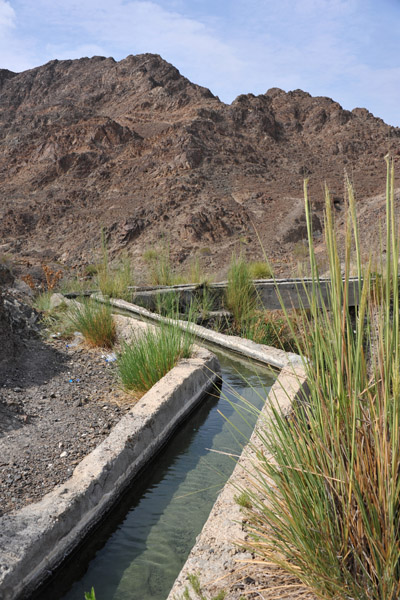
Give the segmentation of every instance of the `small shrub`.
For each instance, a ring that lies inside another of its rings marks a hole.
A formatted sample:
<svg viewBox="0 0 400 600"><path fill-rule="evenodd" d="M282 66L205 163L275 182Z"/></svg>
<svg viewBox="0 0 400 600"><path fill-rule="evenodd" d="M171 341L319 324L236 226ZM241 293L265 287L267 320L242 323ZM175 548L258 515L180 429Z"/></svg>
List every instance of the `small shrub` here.
<svg viewBox="0 0 400 600"><path fill-rule="evenodd" d="M34 281L31 275L30 274L26 274L26 275L21 276L21 280L29 286L32 291L34 291L36 290L36 286Z"/></svg>
<svg viewBox="0 0 400 600"><path fill-rule="evenodd" d="M49 291L53 291L59 281L63 276L62 270L54 271L52 268L45 264L41 264L44 273L46 282L46 289Z"/></svg>
<svg viewBox="0 0 400 600"><path fill-rule="evenodd" d="M202 269L201 264L199 258L195 258L195 259L191 261L189 266L188 273L188 283L201 283L207 280L207 277Z"/></svg>
<svg viewBox="0 0 400 600"><path fill-rule="evenodd" d="M242 491L239 495L234 495L234 500L239 507L250 509L252 506L250 495L246 491Z"/></svg>
<svg viewBox="0 0 400 600"><path fill-rule="evenodd" d="M249 264L249 269L250 275L252 279L267 279L272 277L272 271L270 266L267 262L263 261L255 261Z"/></svg>
<svg viewBox="0 0 400 600"><path fill-rule="evenodd" d="M240 332L241 337L252 340L257 343L271 346L282 349L286 351L298 351L298 341L295 335L298 330L298 325L295 318L291 317L292 322L289 326L287 319L282 311L254 311L246 321L242 322L242 326Z"/></svg>
<svg viewBox="0 0 400 600"><path fill-rule="evenodd" d="M158 251L153 248L147 248L143 254L143 260L148 264L150 264L158 259Z"/></svg>
<svg viewBox="0 0 400 600"><path fill-rule="evenodd" d="M211 291L208 285L205 284L198 287L193 295L192 304L191 302L190 310L193 315L198 315L202 318L207 318L208 314L213 310L215 302L215 296Z"/></svg>
<svg viewBox="0 0 400 600"><path fill-rule="evenodd" d="M83 272L84 276L87 277L91 278L98 274L99 269L99 265L95 264L89 264L84 267Z"/></svg>
<svg viewBox="0 0 400 600"><path fill-rule="evenodd" d="M1 253L0 254L0 264L7 266L12 272L12 270L14 262L14 257L12 254L5 252Z"/></svg>
<svg viewBox="0 0 400 600"><path fill-rule="evenodd" d="M83 293L89 291L93 291L97 289L98 285L96 281L92 279L82 278L78 276L73 277L69 277L62 279L58 286L58 290L63 294L72 293L70 292L79 293Z"/></svg>
<svg viewBox="0 0 400 600"><path fill-rule="evenodd" d="M88 343L93 346L98 346L107 348L111 348L114 344L116 333L115 324L112 315L110 306L105 304L98 304L91 300L86 300L80 304L76 303L74 306L69 308L69 316L71 324L76 330L81 332Z"/></svg>
<svg viewBox="0 0 400 600"><path fill-rule="evenodd" d="M49 309L45 309L41 317L41 323L45 330L46 335L53 335L67 339L71 338L75 329L69 317L68 307L66 303L63 303L58 306L50 310Z"/></svg>
<svg viewBox="0 0 400 600"><path fill-rule="evenodd" d="M177 273L174 268L171 261L169 247L168 245L164 245L157 250L153 249L147 249L142 257L149 266L148 277L150 284L157 286L167 286L178 285L184 283L191 283L185 275ZM195 274L194 273L189 273L189 277Z"/></svg>
<svg viewBox="0 0 400 600"><path fill-rule="evenodd" d="M165 317L174 318L178 318L180 310L180 293L177 291L168 291L166 292L160 292L156 294L156 311L161 315Z"/></svg>
<svg viewBox="0 0 400 600"><path fill-rule="evenodd" d="M101 266L98 268L97 279L98 286L103 295L107 297L129 300L132 294L128 287L134 286L134 277L132 268L128 258L123 258L119 263L111 268L107 262L103 262Z"/></svg>
<svg viewBox="0 0 400 600"><path fill-rule="evenodd" d="M168 286L176 284L176 277L173 270L170 258L169 249L170 248L166 247L157 252L155 256L149 260L149 275L150 283L154 285Z"/></svg>
<svg viewBox="0 0 400 600"><path fill-rule="evenodd" d="M182 331L178 328L168 324L162 324L158 329L148 329L140 336L136 335L130 343L123 343L122 349L117 358L117 368L122 385L127 391L145 392L164 376L181 358L188 358L191 354L193 342L193 337L190 331Z"/></svg>

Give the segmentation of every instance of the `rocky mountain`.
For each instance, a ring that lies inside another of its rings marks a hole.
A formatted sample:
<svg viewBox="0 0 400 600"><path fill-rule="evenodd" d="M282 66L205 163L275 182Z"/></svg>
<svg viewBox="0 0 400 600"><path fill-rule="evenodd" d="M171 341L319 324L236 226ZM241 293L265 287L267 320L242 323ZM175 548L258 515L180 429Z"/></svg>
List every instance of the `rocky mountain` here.
<svg viewBox="0 0 400 600"><path fill-rule="evenodd" d="M304 176L308 177L315 211L314 226L320 232L324 182L329 186L339 213L343 200L345 173L353 180L361 208L385 189L385 153L400 155L400 129L390 126L360 107L348 112L330 98L313 97L299 89L288 93L274 87L261 96L241 95L230 105L224 104L208 90L192 83L158 55L144 54L120 60L98 57L52 62L19 74L0 69L0 249L32 263L56 261L69 265L93 262L98 254L101 226L106 232L112 257L126 251L139 267L146 248L169 244L172 258L182 263L194 255L202 256L209 269L223 269L233 249L241 247L249 256L260 255L255 226L271 259L282 266L286 256L305 233L302 189Z"/></svg>

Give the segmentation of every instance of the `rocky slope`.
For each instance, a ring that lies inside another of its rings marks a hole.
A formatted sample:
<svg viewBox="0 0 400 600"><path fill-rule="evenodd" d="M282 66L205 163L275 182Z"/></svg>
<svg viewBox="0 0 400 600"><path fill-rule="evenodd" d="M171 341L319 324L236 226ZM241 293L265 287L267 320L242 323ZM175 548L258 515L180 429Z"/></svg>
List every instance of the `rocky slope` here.
<svg viewBox="0 0 400 600"><path fill-rule="evenodd" d="M261 96L243 95L227 106L206 89L191 83L158 55L143 54L116 62L111 58L96 57L70 61L55 61L19 74L0 69L0 245L0 252L6 250L30 263L57 260L71 265L96 261L101 227L105 227L112 254L127 251L139 266L145 248L169 242L172 257L181 263L194 254L203 256L210 269L221 269L233 249L241 246L250 256L260 253L254 224L271 259L283 263L286 254L304 234L302 180L307 175L316 214L314 226L319 234L324 181L330 186L338 212L343 202L343 176L346 172L354 182L361 206L368 206L368 199L384 191L385 169L383 158L388 151L400 155L400 129L391 127L361 108L348 112L330 98L314 97L300 90L287 93L274 87ZM368 225L374 227L376 213Z"/></svg>

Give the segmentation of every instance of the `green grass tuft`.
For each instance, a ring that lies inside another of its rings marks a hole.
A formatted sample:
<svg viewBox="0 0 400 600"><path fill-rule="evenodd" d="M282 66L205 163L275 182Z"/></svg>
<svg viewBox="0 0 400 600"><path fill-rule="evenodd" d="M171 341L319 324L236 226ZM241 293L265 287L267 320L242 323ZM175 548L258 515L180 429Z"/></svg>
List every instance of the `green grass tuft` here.
<svg viewBox="0 0 400 600"><path fill-rule="evenodd" d="M130 343L124 343L117 359L117 368L122 385L127 390L139 392L144 392L148 390L160 379L182 358L187 358L191 355L193 343L193 337L190 331L182 331L171 324L163 324L155 330L148 328L141 336L136 335Z"/></svg>
<svg viewBox="0 0 400 600"><path fill-rule="evenodd" d="M97 346L106 348L110 348L114 345L116 334L116 330L115 323L112 316L111 307L106 304L99 304L91 300L85 300L81 303L77 303L69 308L68 314L72 327L76 330L81 332L88 343L93 346Z"/></svg>
<svg viewBox="0 0 400 600"><path fill-rule="evenodd" d="M33 306L37 311L42 312L46 312L50 310L50 300L53 293L52 291L44 291L36 295L33 301Z"/></svg>
<svg viewBox="0 0 400 600"><path fill-rule="evenodd" d="M272 277L272 270L270 266L267 262L263 261L256 261L249 263L248 267L250 275L252 279L268 279Z"/></svg>

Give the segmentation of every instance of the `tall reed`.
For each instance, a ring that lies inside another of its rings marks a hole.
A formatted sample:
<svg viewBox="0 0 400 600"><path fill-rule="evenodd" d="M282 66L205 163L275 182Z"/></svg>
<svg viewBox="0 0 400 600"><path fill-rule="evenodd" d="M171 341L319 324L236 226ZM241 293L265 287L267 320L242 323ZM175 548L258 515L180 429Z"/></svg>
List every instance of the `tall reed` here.
<svg viewBox="0 0 400 600"><path fill-rule="evenodd" d="M225 302L228 309L233 315L236 328L239 331L246 322L251 318L256 306L256 291L246 262L242 256L238 257L233 253L228 274L228 280L225 298Z"/></svg>
<svg viewBox="0 0 400 600"><path fill-rule="evenodd" d="M128 300L132 298L132 292L128 289L134 285L134 278L133 269L130 261L127 256L121 258L118 263L111 267L108 254L108 250L104 230L101 231L102 255L102 260L97 269L97 283L100 290L104 296Z"/></svg>
<svg viewBox="0 0 400 600"><path fill-rule="evenodd" d="M383 279L373 281L370 264L362 266L354 192L348 182L348 206L343 278L330 197L326 190L325 233L331 280L328 301L323 300L312 239L310 206L305 182L305 198L313 292L309 297L311 318L304 318L303 363L307 374L309 391L307 397L295 403L289 416L282 414L271 402L272 420L265 430L259 432L263 447L257 454L254 487L248 490L252 506L247 511L251 550L295 575L320 598L340 600L397 600L400 596L400 408L399 287L398 278L399 236L394 214L394 170L388 159L386 195L386 260ZM354 251L357 268L356 287L360 301L354 318L347 305L352 284L349 278L351 259Z"/></svg>

